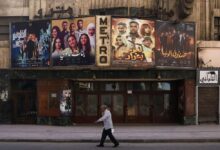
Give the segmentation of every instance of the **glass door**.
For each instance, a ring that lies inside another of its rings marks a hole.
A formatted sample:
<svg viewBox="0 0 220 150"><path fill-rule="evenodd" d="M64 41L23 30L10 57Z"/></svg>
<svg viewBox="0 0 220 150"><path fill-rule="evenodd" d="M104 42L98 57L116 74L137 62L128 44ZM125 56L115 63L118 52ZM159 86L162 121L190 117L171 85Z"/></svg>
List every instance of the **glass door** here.
<svg viewBox="0 0 220 150"><path fill-rule="evenodd" d="M151 105L152 107L151 102L151 95L143 94L139 94L138 97L138 110L139 110L138 112L139 116L138 114L139 118L138 116L138 122L144 123L148 122L152 122L152 118Z"/></svg>
<svg viewBox="0 0 220 150"><path fill-rule="evenodd" d="M75 114L73 120L75 120L75 122L84 123L90 123L94 122L97 118L98 114L98 96L95 94L80 94L75 96L75 108L74 106Z"/></svg>
<svg viewBox="0 0 220 150"><path fill-rule="evenodd" d="M127 98L127 102L126 117L126 122L135 122L137 121L138 113L138 100L136 95L128 95Z"/></svg>
<svg viewBox="0 0 220 150"><path fill-rule="evenodd" d="M103 104L108 106L112 114L112 118L114 122L119 122L117 123L122 122L120 123L124 122L124 96L121 94L104 94L100 96L101 103L99 104L103 105Z"/></svg>

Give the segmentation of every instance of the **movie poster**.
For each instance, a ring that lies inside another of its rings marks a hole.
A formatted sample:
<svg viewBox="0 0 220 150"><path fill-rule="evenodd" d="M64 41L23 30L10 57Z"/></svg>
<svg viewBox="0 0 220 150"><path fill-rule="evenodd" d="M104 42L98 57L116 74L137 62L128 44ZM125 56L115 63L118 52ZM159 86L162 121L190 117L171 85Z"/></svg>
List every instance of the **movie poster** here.
<svg viewBox="0 0 220 150"><path fill-rule="evenodd" d="M155 23L154 21L138 19L118 18L112 18L112 64L115 65L121 66L122 65L138 67L149 67L154 65L155 57L154 59L155 37Z"/></svg>
<svg viewBox="0 0 220 150"><path fill-rule="evenodd" d="M161 21L157 21L156 30L156 47L155 51L156 57L156 66L160 66L179 67L195 67L195 24L193 23L176 23Z"/></svg>
<svg viewBox="0 0 220 150"><path fill-rule="evenodd" d="M11 28L11 59L11 63L12 67L24 68L27 67L46 67L50 65L50 29L51 31L50 21L36 21L32 22L28 22L12 23Z"/></svg>
<svg viewBox="0 0 220 150"><path fill-rule="evenodd" d="M60 103L60 111L62 115L71 115L72 111L72 102L71 93L71 89L65 89L67 90L63 90L61 94Z"/></svg>
<svg viewBox="0 0 220 150"><path fill-rule="evenodd" d="M52 65L55 66L60 66L81 65L94 65L95 63L95 35L96 31L95 22L95 17L87 17L83 18L68 19L56 20L52 20L51 41L51 51Z"/></svg>

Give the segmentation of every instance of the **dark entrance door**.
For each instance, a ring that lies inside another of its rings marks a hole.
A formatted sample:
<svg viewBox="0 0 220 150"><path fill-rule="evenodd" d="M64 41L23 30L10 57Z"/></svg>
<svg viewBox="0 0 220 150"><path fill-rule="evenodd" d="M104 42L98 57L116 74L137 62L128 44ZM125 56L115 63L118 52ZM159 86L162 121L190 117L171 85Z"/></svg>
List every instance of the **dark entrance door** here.
<svg viewBox="0 0 220 150"><path fill-rule="evenodd" d="M112 113L112 117L114 122L116 122L120 123L124 122L124 95L122 94L117 93L119 94L117 94L114 93L110 94L101 94L100 97L100 103L99 107L104 104L105 105L107 105L110 109Z"/></svg>
<svg viewBox="0 0 220 150"><path fill-rule="evenodd" d="M144 94L133 94L131 95L127 95L126 108L126 122L137 123L141 123L152 122L151 115L150 95Z"/></svg>
<svg viewBox="0 0 220 150"><path fill-rule="evenodd" d="M37 111L37 107L36 101L37 103L36 96L36 81L32 80L12 80L11 85L13 90L12 91L12 104L13 112L12 116L13 118L13 122L19 124L36 124L37 116L36 118Z"/></svg>
<svg viewBox="0 0 220 150"><path fill-rule="evenodd" d="M85 83L77 83L78 86L74 89L75 92L73 97L74 101L73 114L74 118L73 119L77 124L82 122L87 123L92 123L101 116L100 106L103 104L107 105L111 109L113 121L116 123L173 123L177 122L178 102L178 98L174 96L175 94L175 88L173 83L167 82L89 82Z"/></svg>
<svg viewBox="0 0 220 150"><path fill-rule="evenodd" d="M78 123L92 123L97 119L98 113L98 96L95 94L79 93L74 96L74 105L73 109L76 111L73 111L74 113L73 117L74 116L73 120Z"/></svg>
<svg viewBox="0 0 220 150"><path fill-rule="evenodd" d="M198 122L201 123L213 122L217 123L218 121L218 115L219 99L218 101L219 93L219 88L217 87L199 87L198 90Z"/></svg>

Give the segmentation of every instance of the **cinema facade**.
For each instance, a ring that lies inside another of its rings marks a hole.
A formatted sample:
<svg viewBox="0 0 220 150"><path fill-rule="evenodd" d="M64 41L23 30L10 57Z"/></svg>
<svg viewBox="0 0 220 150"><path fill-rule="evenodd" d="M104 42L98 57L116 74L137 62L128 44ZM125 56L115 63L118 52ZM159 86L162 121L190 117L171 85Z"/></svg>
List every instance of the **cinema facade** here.
<svg viewBox="0 0 220 150"><path fill-rule="evenodd" d="M175 24L171 22L150 20L143 18L123 18L108 16L94 16L90 17L56 20L45 20L29 22L16 22L11 24L11 68L3 71L5 75L1 78L6 81L5 85L8 96L3 102L2 107L10 109L10 117L11 123L20 124L57 124L62 125L76 123L93 123L101 114L99 107L103 104L108 105L112 112L114 123L157 123L161 124L168 123L195 124L196 119L195 108L196 71L195 66L195 27L194 23L183 23ZM71 33L74 35L76 43L75 50L71 49L71 41L75 40L71 37ZM83 47L83 37L90 41L86 48ZM89 29L92 25L96 32L90 35ZM65 34L62 30L64 22L68 27ZM56 38L53 34L55 27L58 28ZM72 33L72 29L70 25L75 24L75 32ZM79 21L83 23L82 28L78 26Z"/></svg>

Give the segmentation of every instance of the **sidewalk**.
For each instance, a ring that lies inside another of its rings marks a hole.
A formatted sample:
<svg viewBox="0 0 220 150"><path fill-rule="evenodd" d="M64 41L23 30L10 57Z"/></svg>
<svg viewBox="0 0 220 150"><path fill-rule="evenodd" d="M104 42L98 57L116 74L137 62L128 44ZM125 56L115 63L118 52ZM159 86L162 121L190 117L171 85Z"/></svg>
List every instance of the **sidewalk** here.
<svg viewBox="0 0 220 150"><path fill-rule="evenodd" d="M141 142L139 143L148 142L220 142L220 125L195 125L191 126L177 125L164 126L134 125L130 126L126 125L115 125L115 137L121 142ZM101 136L102 126L88 126L90 125L84 126L53 126L31 125L0 125L0 141L9 142L17 141L34 142L98 142Z"/></svg>

